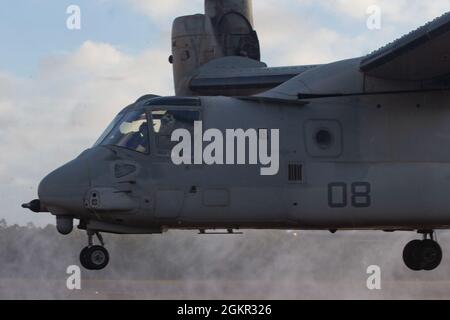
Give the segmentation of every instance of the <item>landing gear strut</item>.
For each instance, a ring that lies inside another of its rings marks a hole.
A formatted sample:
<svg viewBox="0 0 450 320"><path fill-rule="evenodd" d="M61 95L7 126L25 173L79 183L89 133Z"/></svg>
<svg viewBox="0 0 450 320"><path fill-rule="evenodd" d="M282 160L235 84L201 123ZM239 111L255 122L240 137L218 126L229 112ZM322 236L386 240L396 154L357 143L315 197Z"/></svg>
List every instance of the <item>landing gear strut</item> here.
<svg viewBox="0 0 450 320"><path fill-rule="evenodd" d="M408 268L414 271L423 271L421 270L430 271L436 269L440 264L442 260L442 250L440 246L435 239L435 235L434 231L426 231L422 232L418 232L423 234L423 240L414 240L407 244L403 252L403 258L405 263Z"/></svg>
<svg viewBox="0 0 450 320"><path fill-rule="evenodd" d="M102 237L99 232L94 232L90 230L87 231L88 237L88 246L83 249L80 254L80 261L82 266L88 270L102 270L108 265L109 261L109 255L108 251L104 247L104 242ZM96 235L101 245L94 245L93 238L94 235Z"/></svg>

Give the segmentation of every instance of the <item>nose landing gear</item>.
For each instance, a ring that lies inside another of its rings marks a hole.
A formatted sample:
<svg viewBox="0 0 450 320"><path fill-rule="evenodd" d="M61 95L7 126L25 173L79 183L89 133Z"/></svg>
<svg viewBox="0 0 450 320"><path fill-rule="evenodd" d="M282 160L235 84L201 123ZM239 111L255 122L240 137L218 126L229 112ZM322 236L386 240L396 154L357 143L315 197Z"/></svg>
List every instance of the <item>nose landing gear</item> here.
<svg viewBox="0 0 450 320"><path fill-rule="evenodd" d="M436 242L435 237L434 231L428 231L424 232L418 232L423 234L423 240L414 240L407 244L403 252L403 258L405 263L408 268L414 271L430 271L436 269L441 263L443 254L440 245Z"/></svg>
<svg viewBox="0 0 450 320"><path fill-rule="evenodd" d="M104 247L104 242L102 237L99 232L94 232L89 230L87 231L88 237L88 246L83 249L80 254L80 262L82 266L88 270L102 270L108 265L109 261L109 255L108 251ZM96 235L101 245L93 245L93 236Z"/></svg>

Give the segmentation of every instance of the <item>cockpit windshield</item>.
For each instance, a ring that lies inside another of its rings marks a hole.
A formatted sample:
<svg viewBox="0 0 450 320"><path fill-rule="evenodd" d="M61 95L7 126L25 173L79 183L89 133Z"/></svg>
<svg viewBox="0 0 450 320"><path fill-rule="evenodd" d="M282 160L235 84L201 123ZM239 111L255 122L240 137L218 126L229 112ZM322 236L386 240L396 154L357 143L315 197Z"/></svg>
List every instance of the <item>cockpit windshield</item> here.
<svg viewBox="0 0 450 320"><path fill-rule="evenodd" d="M110 145L124 148L143 153L149 153L149 130L146 113L142 111L133 111L124 115L120 115L116 117L95 145Z"/></svg>

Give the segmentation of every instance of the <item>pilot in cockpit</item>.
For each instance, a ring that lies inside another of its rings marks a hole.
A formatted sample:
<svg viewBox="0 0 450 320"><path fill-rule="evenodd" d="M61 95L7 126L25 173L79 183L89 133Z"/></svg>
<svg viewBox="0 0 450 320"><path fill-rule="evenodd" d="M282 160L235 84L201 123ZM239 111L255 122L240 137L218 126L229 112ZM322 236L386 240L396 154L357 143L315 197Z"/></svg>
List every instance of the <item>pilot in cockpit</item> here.
<svg viewBox="0 0 450 320"><path fill-rule="evenodd" d="M147 122L143 122L140 126L138 131L134 133L129 142L128 145L129 148L136 151L145 153L149 150L147 150L149 138Z"/></svg>

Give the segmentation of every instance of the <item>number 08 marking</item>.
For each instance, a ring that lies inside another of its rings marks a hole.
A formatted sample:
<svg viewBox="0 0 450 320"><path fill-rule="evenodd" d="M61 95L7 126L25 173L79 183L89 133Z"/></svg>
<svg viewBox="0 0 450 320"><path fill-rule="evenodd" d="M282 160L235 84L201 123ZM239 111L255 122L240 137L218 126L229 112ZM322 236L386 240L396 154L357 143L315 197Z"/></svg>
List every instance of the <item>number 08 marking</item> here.
<svg viewBox="0 0 450 320"><path fill-rule="evenodd" d="M351 184L351 198L350 196L351 205L356 208L366 208L371 206L371 187L370 183L364 182L356 182ZM328 186L328 203L329 207L334 208L344 208L348 206L348 183L343 183L338 182L334 183L330 183Z"/></svg>

